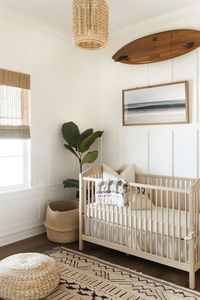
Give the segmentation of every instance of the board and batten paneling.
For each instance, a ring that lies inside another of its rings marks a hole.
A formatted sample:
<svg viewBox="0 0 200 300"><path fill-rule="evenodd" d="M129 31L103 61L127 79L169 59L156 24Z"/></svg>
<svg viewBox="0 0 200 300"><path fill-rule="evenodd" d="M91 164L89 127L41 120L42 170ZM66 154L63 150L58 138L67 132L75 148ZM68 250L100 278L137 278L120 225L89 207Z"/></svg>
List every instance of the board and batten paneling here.
<svg viewBox="0 0 200 300"><path fill-rule="evenodd" d="M187 80L189 81L189 95L190 99L189 108L189 112L190 120L192 124L196 123L198 118L197 103L197 89L198 67L197 69L198 64L199 48L198 49L172 60L171 70L172 76L172 81Z"/></svg>
<svg viewBox="0 0 200 300"><path fill-rule="evenodd" d="M0 247L9 243L12 243L18 240L26 238L44 232L43 220L44 221L47 202L51 200L65 200L68 196L67 192L62 185L52 185L50 186L45 186L38 188L21 191L15 191L15 197L13 197L13 193L6 193L1 195L0 200L1 213L0 224Z"/></svg>
<svg viewBox="0 0 200 300"><path fill-rule="evenodd" d="M149 142L149 146L148 150L149 156L148 155L149 161L149 165L148 172L154 174L167 175L171 176L173 174L172 153L172 130L165 128L156 128L154 127L153 129L149 129L149 133L148 138Z"/></svg>
<svg viewBox="0 0 200 300"><path fill-rule="evenodd" d="M102 108L109 103L109 108L106 113L109 118L109 122L105 122L101 116L101 125L103 130L107 131L107 138L103 144L102 153L103 161L118 169L125 164L135 164L140 171L156 174L171 175L189 177L200 177L200 138L199 134L200 110L200 47L198 49L179 57L165 61L151 64L146 64L141 66L135 65L129 66L117 63L109 63L103 65L104 78L100 85L104 92L104 97L100 98ZM189 80L189 92L190 124L154 125L136 126L122 127L122 103L121 91L124 89L177 81ZM165 18L159 23L150 22L148 27L148 23L136 28L130 26L125 30L115 34L114 46L111 54L123 44L119 45L119 39L128 41L128 34L130 42L133 35L133 28L135 36L137 37L156 32L159 25L160 31L178 28L191 28L200 30L200 12L194 12L194 19L193 14L183 15L176 18L165 20ZM112 82L112 89L109 89L107 82L106 70L112 71L115 77L115 81L110 77L108 82ZM108 147L114 133L115 137L118 133L119 138L114 140L111 147ZM103 109L100 116L106 115ZM116 110L116 106L120 108L120 113ZM115 111L112 110L112 106L115 106ZM120 142L123 146L119 146Z"/></svg>
<svg viewBox="0 0 200 300"><path fill-rule="evenodd" d="M136 130L132 131L132 127L127 126L129 127L124 127L124 164L127 165L134 163L136 167L137 171L149 172L148 160L149 150L148 152L149 147L148 142L149 144L149 133L146 129L141 127ZM134 162L133 163L133 158L134 158ZM131 140L130 138L131 135Z"/></svg>
<svg viewBox="0 0 200 300"><path fill-rule="evenodd" d="M190 177L194 178L199 176L198 171L198 165L197 154L198 150L197 143L197 137L198 131L196 128L184 127L185 128L180 127L176 128L173 132L173 152L174 176L181 176Z"/></svg>
<svg viewBox="0 0 200 300"><path fill-rule="evenodd" d="M161 63L156 63L148 64L146 65L147 69L147 85L153 85L158 82L160 84L173 81L172 80L172 61L174 60L166 60L168 61L164 61ZM162 68L161 66L162 64Z"/></svg>

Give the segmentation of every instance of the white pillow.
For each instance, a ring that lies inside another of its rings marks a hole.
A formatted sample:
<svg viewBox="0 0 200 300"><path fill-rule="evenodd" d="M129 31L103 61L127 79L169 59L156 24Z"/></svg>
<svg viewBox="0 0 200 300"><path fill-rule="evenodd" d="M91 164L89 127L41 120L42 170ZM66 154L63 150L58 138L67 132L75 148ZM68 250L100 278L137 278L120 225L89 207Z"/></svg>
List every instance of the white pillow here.
<svg viewBox="0 0 200 300"><path fill-rule="evenodd" d="M127 181L127 182L131 182L134 183L135 181L135 171L134 166L129 166L119 173L118 173L111 168L103 164L103 180L114 179L123 179Z"/></svg>
<svg viewBox="0 0 200 300"><path fill-rule="evenodd" d="M111 168L104 164L103 165L103 180L116 179L122 179L122 177L115 171Z"/></svg>
<svg viewBox="0 0 200 300"><path fill-rule="evenodd" d="M130 182L134 183L135 181L135 171L134 166L130 165L132 166L129 166L122 171L120 172L120 176L125 180L128 182Z"/></svg>

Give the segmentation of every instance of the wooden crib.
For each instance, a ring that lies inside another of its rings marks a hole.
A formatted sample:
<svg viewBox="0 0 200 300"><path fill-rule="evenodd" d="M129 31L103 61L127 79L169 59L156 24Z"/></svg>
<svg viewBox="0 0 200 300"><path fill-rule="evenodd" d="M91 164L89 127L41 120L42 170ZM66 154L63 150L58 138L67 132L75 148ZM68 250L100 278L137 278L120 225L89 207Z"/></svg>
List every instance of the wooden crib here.
<svg viewBox="0 0 200 300"><path fill-rule="evenodd" d="M195 273L200 267L200 242L199 238L200 224L200 180L165 176L158 176L147 174L136 174L136 183L128 183L131 195L137 200L144 199L141 201L130 202L130 206L119 207L115 205L101 204L97 204L95 200L95 190L96 182L102 179L103 173L103 167L100 166L91 168L80 175L80 194L79 217L79 247L82 251L84 246L84 241L86 241L121 251L125 253L183 270L189 272L189 288L195 289Z"/></svg>

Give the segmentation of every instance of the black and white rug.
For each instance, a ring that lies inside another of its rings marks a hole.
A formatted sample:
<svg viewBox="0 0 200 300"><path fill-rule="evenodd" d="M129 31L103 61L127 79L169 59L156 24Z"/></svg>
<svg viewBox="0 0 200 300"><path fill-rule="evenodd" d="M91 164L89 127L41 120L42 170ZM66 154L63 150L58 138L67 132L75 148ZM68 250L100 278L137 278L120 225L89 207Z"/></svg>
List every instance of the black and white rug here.
<svg viewBox="0 0 200 300"><path fill-rule="evenodd" d="M61 278L59 286L52 294L48 296L45 300L101 300L99 299L108 300L142 300L149 299L173 300L186 299L195 300L200 299L200 293L174 285L164 281L121 267L90 256L61 247L48 252L47 254L55 259L59 265L61 272Z"/></svg>

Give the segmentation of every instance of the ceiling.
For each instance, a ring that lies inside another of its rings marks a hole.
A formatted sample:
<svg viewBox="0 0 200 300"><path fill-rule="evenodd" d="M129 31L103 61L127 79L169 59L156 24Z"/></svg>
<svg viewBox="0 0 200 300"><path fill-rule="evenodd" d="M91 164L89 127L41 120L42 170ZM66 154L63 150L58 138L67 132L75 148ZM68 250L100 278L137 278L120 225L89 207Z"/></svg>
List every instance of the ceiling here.
<svg viewBox="0 0 200 300"><path fill-rule="evenodd" d="M71 35L71 20L72 0L0 0L0 15L22 20L40 26L62 33L60 34ZM173 12L177 10L183 9L188 6L198 5L199 0L107 0L110 11L110 32L116 31L124 27L159 15Z"/></svg>

